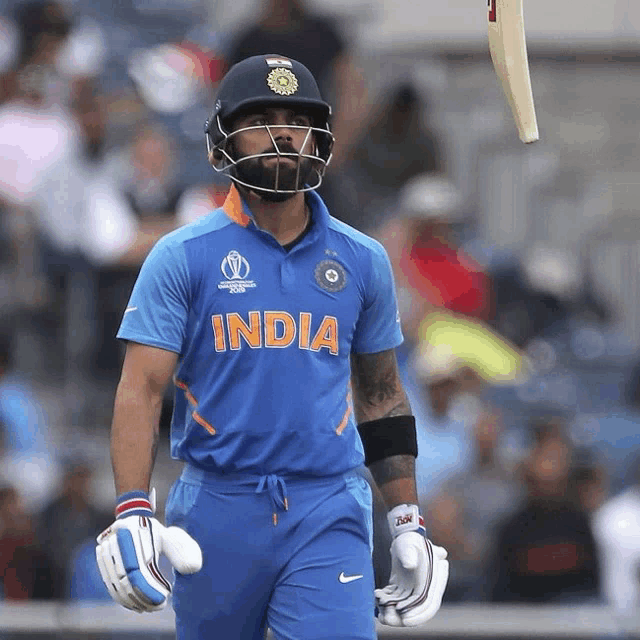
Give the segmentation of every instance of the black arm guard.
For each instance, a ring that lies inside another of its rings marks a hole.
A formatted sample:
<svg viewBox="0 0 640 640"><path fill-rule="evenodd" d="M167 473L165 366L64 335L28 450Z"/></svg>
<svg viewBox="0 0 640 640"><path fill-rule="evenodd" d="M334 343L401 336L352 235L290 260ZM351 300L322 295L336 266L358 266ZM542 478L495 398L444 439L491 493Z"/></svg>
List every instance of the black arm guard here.
<svg viewBox="0 0 640 640"><path fill-rule="evenodd" d="M358 425L358 431L362 441L365 455L365 462L366 466L385 458L396 455L410 455L417 457L418 449L414 415L402 415L369 421Z"/></svg>

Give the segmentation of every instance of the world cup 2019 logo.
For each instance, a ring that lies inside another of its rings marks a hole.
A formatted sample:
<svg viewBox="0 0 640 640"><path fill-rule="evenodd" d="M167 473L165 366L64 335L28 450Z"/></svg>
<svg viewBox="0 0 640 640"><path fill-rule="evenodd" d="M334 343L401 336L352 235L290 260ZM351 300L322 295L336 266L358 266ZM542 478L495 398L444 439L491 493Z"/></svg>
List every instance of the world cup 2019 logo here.
<svg viewBox="0 0 640 640"><path fill-rule="evenodd" d="M222 262L221 267L222 272L228 280L244 280L248 275L250 271L250 268L247 260L236 251L232 249Z"/></svg>
<svg viewBox="0 0 640 640"><path fill-rule="evenodd" d="M256 283L252 280L247 280L250 270L249 262L237 250L231 250L223 260L220 266L221 271L227 280L218 283L218 289L226 289L231 293L244 293L246 289L255 287Z"/></svg>

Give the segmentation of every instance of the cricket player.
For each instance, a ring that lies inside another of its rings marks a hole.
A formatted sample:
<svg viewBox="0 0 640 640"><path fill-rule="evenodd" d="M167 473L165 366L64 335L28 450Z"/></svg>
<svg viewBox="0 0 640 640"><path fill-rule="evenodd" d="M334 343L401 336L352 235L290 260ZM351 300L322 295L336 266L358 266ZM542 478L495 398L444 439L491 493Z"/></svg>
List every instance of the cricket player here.
<svg viewBox="0 0 640 640"><path fill-rule="evenodd" d="M163 608L171 592L179 640L263 640L268 627L278 640L374 640L376 611L382 624L411 627L428 621L439 609L448 577L447 551L429 542L418 507L414 468L417 451L415 422L398 374L394 350L402 341L390 264L384 248L376 241L333 218L316 192L331 157L330 106L321 98L315 79L301 63L276 54L248 58L232 67L219 86L216 104L205 126L208 157L214 169L231 177L232 185L224 206L161 239L143 264L117 336L128 344L114 403L111 449L117 495L116 521L98 537L97 556L101 574L113 599L139 613ZM164 526L156 518L150 481L158 439L158 421L162 398L171 380L176 388L171 433L171 454L185 464L167 499ZM388 587L374 591L372 559L372 502L369 484L357 470L365 464L389 507L392 570ZM175 568L172 584L156 568L159 554L164 553Z"/></svg>

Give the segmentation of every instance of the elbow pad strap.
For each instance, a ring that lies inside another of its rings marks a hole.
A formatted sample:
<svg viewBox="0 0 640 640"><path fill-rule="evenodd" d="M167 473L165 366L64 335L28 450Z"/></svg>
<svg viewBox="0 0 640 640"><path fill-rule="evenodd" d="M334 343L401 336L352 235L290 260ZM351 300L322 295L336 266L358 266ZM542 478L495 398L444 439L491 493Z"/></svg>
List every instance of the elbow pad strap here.
<svg viewBox="0 0 640 640"><path fill-rule="evenodd" d="M363 444L366 466L385 458L396 455L410 455L417 457L418 449L415 422L415 417L410 415L401 415L368 421L358 425L358 431Z"/></svg>

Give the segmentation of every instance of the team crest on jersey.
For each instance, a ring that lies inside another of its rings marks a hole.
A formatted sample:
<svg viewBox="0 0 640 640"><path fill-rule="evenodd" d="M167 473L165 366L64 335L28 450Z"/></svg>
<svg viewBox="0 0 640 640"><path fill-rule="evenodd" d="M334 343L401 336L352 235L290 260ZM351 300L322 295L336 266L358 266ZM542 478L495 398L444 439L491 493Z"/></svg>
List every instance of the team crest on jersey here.
<svg viewBox="0 0 640 640"><path fill-rule="evenodd" d="M267 77L267 83L270 89L275 93L279 95L289 96L295 93L298 89L298 81L293 72L286 68L278 67L270 71Z"/></svg>
<svg viewBox="0 0 640 640"><path fill-rule="evenodd" d="M317 284L323 289L332 293L339 292L345 288L347 281L346 271L343 266L334 260L323 260L317 264L314 274Z"/></svg>
<svg viewBox="0 0 640 640"><path fill-rule="evenodd" d="M256 287L255 281L248 279L250 271L250 266L247 260L237 250L231 250L221 263L220 268L226 280L218 282L218 288L227 290L231 293L244 293L246 289Z"/></svg>

